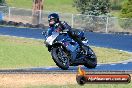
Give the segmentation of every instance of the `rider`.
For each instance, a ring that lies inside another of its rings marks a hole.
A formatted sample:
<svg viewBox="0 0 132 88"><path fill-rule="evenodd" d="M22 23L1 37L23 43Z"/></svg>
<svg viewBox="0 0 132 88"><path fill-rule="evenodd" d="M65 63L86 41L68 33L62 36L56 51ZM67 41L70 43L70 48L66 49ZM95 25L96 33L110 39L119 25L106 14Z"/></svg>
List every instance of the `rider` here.
<svg viewBox="0 0 132 88"><path fill-rule="evenodd" d="M48 16L49 27L47 31L47 36L51 36L53 34L51 33L55 31L59 32L63 30L64 29L68 29L69 30L68 33L74 40L78 42L78 43L82 48L83 44L81 39L82 39L86 38L84 37L84 33L82 32L76 32L72 31L72 28L65 22L60 21L59 19L59 15L55 13L53 13Z"/></svg>

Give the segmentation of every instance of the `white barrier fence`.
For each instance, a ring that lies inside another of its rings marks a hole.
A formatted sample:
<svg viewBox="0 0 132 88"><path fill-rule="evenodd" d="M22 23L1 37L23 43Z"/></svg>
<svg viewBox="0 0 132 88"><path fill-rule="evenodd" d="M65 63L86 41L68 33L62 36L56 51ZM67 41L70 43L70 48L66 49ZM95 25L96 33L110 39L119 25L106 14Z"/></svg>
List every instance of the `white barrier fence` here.
<svg viewBox="0 0 132 88"><path fill-rule="evenodd" d="M60 19L63 21L65 21L72 26L72 28L80 29L84 30L100 32L107 32L105 33L112 32L131 32L132 34L132 19L122 18L113 17L101 16L92 16L79 14L63 13L57 13L60 15ZM6 15L4 15L4 19L9 21L13 21L27 23L32 23L32 10L30 9L25 9L12 7L6 8L8 7L2 8L0 6L0 11L4 11L2 12ZM39 17L39 23L41 24L45 24L43 25L48 26L48 18L47 18L50 13L54 13L53 12L43 11L37 11L42 15L40 16Z"/></svg>

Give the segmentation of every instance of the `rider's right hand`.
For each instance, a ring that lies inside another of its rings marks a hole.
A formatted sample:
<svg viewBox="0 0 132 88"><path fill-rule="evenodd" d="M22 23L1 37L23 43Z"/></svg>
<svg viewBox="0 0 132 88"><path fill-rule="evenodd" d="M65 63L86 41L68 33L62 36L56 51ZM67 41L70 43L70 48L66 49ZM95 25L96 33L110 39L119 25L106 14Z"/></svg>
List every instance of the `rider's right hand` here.
<svg viewBox="0 0 132 88"><path fill-rule="evenodd" d="M44 31L43 30L42 35L45 35L46 33L46 31Z"/></svg>

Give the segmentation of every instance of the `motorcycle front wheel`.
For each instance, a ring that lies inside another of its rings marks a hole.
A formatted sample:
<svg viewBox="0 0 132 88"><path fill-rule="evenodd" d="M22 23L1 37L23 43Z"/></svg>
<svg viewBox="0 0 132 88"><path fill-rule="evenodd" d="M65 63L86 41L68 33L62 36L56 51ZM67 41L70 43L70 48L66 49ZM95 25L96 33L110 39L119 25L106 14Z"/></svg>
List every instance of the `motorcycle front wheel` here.
<svg viewBox="0 0 132 88"><path fill-rule="evenodd" d="M60 47L55 47L51 50L51 54L54 61L58 67L64 70L67 70L69 67L69 59L63 47L62 46Z"/></svg>

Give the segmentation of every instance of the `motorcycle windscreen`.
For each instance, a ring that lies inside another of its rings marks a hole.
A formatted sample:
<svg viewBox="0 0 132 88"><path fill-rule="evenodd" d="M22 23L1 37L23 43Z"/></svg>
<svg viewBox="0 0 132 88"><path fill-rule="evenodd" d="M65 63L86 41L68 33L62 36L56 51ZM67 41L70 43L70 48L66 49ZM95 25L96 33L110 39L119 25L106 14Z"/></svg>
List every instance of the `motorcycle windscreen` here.
<svg viewBox="0 0 132 88"><path fill-rule="evenodd" d="M49 45L52 45L54 41L57 37L58 35L59 37L59 33L57 32L53 32L52 35L47 38L46 41Z"/></svg>

